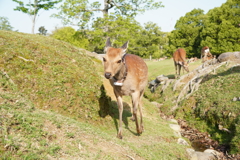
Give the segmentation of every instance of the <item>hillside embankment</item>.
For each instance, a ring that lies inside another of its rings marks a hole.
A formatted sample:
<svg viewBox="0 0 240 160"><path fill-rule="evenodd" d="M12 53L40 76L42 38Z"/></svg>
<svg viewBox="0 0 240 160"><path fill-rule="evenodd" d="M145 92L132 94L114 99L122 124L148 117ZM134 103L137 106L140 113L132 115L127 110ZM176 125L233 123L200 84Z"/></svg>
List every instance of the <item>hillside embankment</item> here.
<svg viewBox="0 0 240 160"><path fill-rule="evenodd" d="M145 132L140 136L136 135L135 123L130 120L131 116L131 101L129 97L124 97L124 108L123 119L124 123L123 134L123 140L116 138L118 126L118 111L115 99L112 97L111 93L106 91L107 86L103 80L102 73L103 73L101 61L93 57L88 55L88 51L77 48L67 43L44 36L27 34L8 31L0 31L0 140L0 154L2 159L164 159L188 159L189 157L186 151L189 146L185 146L177 143L178 137L176 137L168 122L160 118L158 108L146 99L143 100L144 106L143 111Z"/></svg>

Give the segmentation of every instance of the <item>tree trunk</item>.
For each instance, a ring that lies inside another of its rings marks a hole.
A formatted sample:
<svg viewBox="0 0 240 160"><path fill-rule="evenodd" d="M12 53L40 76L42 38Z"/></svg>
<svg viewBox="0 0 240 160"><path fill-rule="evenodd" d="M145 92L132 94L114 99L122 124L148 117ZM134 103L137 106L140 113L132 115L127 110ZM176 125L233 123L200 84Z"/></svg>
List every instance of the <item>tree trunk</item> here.
<svg viewBox="0 0 240 160"><path fill-rule="evenodd" d="M36 15L33 15L32 22L32 34L34 34L35 25Z"/></svg>
<svg viewBox="0 0 240 160"><path fill-rule="evenodd" d="M33 18L32 19L32 34L34 34L35 25L37 13L38 9L37 11L38 7L38 1L36 0L34 0L34 13L32 14ZM30 16L31 16L31 15L30 15Z"/></svg>
<svg viewBox="0 0 240 160"><path fill-rule="evenodd" d="M103 14L103 17L106 18L108 17L108 9L109 5L108 1L110 0L104 0L104 9L102 10Z"/></svg>

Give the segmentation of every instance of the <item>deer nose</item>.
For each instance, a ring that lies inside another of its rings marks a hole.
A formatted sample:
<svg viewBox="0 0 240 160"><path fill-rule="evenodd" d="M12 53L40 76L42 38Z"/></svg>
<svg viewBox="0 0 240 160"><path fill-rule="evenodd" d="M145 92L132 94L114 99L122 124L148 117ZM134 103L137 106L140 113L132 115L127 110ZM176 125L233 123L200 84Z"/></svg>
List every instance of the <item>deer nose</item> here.
<svg viewBox="0 0 240 160"><path fill-rule="evenodd" d="M107 72L105 74L105 78L109 79L111 77L111 73Z"/></svg>

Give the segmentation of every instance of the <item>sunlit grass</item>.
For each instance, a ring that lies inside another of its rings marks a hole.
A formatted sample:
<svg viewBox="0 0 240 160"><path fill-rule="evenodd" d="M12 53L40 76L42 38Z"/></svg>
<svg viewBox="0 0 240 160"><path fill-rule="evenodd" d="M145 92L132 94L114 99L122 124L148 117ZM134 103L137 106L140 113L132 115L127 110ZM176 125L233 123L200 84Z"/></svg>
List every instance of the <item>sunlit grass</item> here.
<svg viewBox="0 0 240 160"><path fill-rule="evenodd" d="M158 109L146 99L144 99L144 118L145 132L140 136L136 135L135 123L130 120L131 101L129 97L124 98L125 103L123 140L116 138L118 126L118 109L115 101L106 96L101 76L103 68L101 62L94 58L88 56L87 51L74 47L67 43L56 40L49 37L4 31L0 31L0 112L0 154L2 159L126 159L130 157L135 157L135 159L187 159L186 146L176 144L177 138L169 127L167 122L162 120L159 116Z"/></svg>

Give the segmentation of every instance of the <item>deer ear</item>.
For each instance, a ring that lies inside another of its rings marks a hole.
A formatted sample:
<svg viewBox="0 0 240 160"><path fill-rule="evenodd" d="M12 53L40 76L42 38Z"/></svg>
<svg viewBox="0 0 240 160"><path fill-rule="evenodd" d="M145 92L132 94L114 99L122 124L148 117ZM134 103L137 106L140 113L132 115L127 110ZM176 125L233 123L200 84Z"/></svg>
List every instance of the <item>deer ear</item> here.
<svg viewBox="0 0 240 160"><path fill-rule="evenodd" d="M127 41L121 48L123 49L124 53L125 53L128 47L128 45L129 41Z"/></svg>
<svg viewBox="0 0 240 160"><path fill-rule="evenodd" d="M107 52L107 48L110 47L111 47L111 45L110 38L108 38L105 45L104 50L105 54Z"/></svg>
<svg viewBox="0 0 240 160"><path fill-rule="evenodd" d="M108 38L106 42L106 43L105 47L108 48L106 47L111 47L111 45L110 38Z"/></svg>

